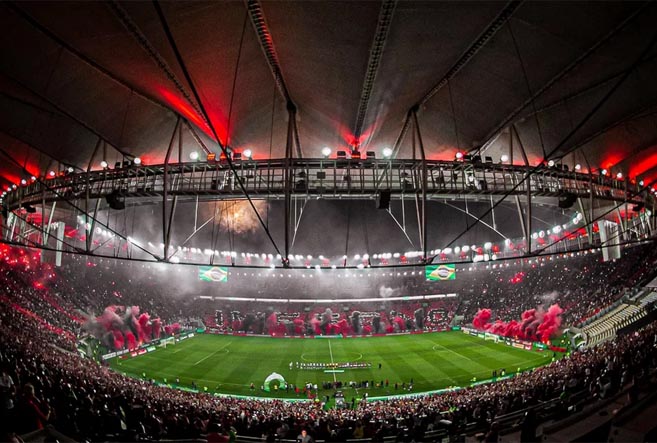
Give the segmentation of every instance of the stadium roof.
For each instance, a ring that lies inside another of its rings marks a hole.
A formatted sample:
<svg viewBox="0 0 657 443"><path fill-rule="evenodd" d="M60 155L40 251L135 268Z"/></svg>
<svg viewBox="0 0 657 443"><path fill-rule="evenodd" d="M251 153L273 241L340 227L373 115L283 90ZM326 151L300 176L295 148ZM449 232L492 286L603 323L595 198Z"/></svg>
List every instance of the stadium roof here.
<svg viewBox="0 0 657 443"><path fill-rule="evenodd" d="M547 156L596 170L603 167L649 181L657 177L657 30L657 4L650 2L504 2L375 1L247 2L4 2L0 7L2 35L0 66L0 148L22 164L21 168L5 157L0 161L0 184L16 183L27 174L41 175L62 163L86 170L99 139L108 143L102 156L111 163L123 154L141 157L147 163L162 162L178 116L185 118L209 150L219 151L203 114L207 114L222 143L237 149L252 148L255 158L284 157L287 137L287 101L295 105L300 149L294 154L318 158L324 145L336 150L357 143L362 151L396 147L397 157L411 157L411 132L400 138L409 112L416 108L424 144L430 159L452 159L457 150L478 150L497 160L508 147L508 126L514 123L533 165ZM184 136L189 150L198 148L189 128Z"/></svg>

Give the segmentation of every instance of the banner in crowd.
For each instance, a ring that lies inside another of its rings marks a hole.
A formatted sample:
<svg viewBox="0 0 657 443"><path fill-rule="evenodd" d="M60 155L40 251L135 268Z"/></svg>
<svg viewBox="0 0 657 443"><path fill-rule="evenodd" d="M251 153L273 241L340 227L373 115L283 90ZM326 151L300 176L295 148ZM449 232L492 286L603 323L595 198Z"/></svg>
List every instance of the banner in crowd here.
<svg viewBox="0 0 657 443"><path fill-rule="evenodd" d="M425 266L425 272L426 280L431 281L454 280L456 279L456 271L455 264L442 264L438 265L429 265Z"/></svg>
<svg viewBox="0 0 657 443"><path fill-rule="evenodd" d="M199 266L198 270L199 274L199 278L201 281L212 282L228 282L228 268L221 266Z"/></svg>

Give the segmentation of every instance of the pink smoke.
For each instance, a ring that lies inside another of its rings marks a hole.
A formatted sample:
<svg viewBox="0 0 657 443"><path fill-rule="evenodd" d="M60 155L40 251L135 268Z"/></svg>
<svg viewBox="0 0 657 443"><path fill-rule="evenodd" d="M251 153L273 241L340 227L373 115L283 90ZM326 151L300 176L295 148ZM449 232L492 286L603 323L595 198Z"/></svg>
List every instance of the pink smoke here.
<svg viewBox="0 0 657 443"><path fill-rule="evenodd" d="M113 341L115 349L123 349L125 341L123 335L120 331L116 330L114 331L113 332Z"/></svg>
<svg viewBox="0 0 657 443"><path fill-rule="evenodd" d="M310 321L311 324L315 334L318 335L322 334L321 333L321 327L320 329L321 322L315 317L313 317Z"/></svg>
<svg viewBox="0 0 657 443"><path fill-rule="evenodd" d="M479 310L475 316L473 320L473 326L478 329L485 330L491 326L486 326L491 317L491 310L486 308Z"/></svg>
<svg viewBox="0 0 657 443"><path fill-rule="evenodd" d="M552 338L558 334L561 323L562 308L555 304L549 307L547 312L540 309L531 309L523 312L520 320L513 320L506 322L499 319L490 324L491 314L491 310L486 308L479 310L473 319L473 326L477 329L489 332L498 335L526 340L547 342Z"/></svg>
<svg viewBox="0 0 657 443"><path fill-rule="evenodd" d="M158 318L152 320L151 325L154 339L159 339L161 334L161 320Z"/></svg>
<svg viewBox="0 0 657 443"><path fill-rule="evenodd" d="M266 327L267 329L269 334L272 335L276 333L278 328L278 322L276 313L274 311L266 320Z"/></svg>
<svg viewBox="0 0 657 443"><path fill-rule="evenodd" d="M302 334L303 332L303 328L304 322L302 318L298 317L299 318L295 318L293 322L294 326L294 333L297 334Z"/></svg>
<svg viewBox="0 0 657 443"><path fill-rule="evenodd" d="M151 337L151 331L152 329L150 321L150 317L148 313L142 313L138 318L136 324L138 333L138 337L141 344L145 342L150 341Z"/></svg>
<svg viewBox="0 0 657 443"><path fill-rule="evenodd" d="M547 341L547 339L552 337L558 334L559 329L561 325L561 315L564 310L557 305L552 305L545 314L543 318L543 322L538 327L537 331L543 341Z"/></svg>
<svg viewBox="0 0 657 443"><path fill-rule="evenodd" d="M128 349L135 349L137 346L137 341L133 333L129 331L125 334L125 336L126 340Z"/></svg>

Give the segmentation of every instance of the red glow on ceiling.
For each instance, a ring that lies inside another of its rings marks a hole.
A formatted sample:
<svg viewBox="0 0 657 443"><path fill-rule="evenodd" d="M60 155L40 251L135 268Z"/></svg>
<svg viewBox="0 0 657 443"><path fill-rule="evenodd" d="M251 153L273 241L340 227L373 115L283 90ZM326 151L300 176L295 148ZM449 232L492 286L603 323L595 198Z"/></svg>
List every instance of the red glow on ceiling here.
<svg viewBox="0 0 657 443"><path fill-rule="evenodd" d="M167 103L169 103L172 108L193 123L212 139L214 139L214 137L211 130L205 122L188 102L165 88L162 87L157 89ZM227 139L227 119L223 116L212 115L211 112L210 118L220 139L221 143Z"/></svg>
<svg viewBox="0 0 657 443"><path fill-rule="evenodd" d="M644 151L636 156L636 157L632 163L629 167L629 176L634 177L641 176L652 169L657 168L657 145L648 150Z"/></svg>
<svg viewBox="0 0 657 443"><path fill-rule="evenodd" d="M619 153L607 153L607 155L601 160L600 164L600 168L605 168L609 170L613 169L613 168L623 160L623 156ZM595 165L594 168L595 170Z"/></svg>

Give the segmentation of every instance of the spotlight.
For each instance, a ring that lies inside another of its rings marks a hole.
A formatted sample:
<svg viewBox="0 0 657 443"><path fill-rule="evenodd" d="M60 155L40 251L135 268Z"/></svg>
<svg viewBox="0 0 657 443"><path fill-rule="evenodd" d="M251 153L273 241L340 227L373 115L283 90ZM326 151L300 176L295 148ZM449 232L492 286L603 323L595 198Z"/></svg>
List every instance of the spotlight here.
<svg viewBox="0 0 657 443"><path fill-rule="evenodd" d="M640 180L639 182L639 186L643 187L644 185L644 180Z"/></svg>
<svg viewBox="0 0 657 443"><path fill-rule="evenodd" d="M142 161L140 157L135 157L133 161L134 164L137 165L141 165Z"/></svg>
<svg viewBox="0 0 657 443"><path fill-rule="evenodd" d="M389 158L392 156L393 152L393 150L389 147L385 147L387 148L384 148L382 153L384 158Z"/></svg>
<svg viewBox="0 0 657 443"><path fill-rule="evenodd" d="M501 162L504 163L508 162L509 160L509 156L505 154L504 153L501 157Z"/></svg>
<svg viewBox="0 0 657 443"><path fill-rule="evenodd" d="M31 176L31 180L32 182L36 181L36 177L35 176Z"/></svg>
<svg viewBox="0 0 657 443"><path fill-rule="evenodd" d="M602 174L600 175L606 176L608 174L608 170L603 168L600 173Z"/></svg>
<svg viewBox="0 0 657 443"><path fill-rule="evenodd" d="M331 153L331 149L327 146L326 146L322 148L321 153L325 159L329 157Z"/></svg>
<svg viewBox="0 0 657 443"><path fill-rule="evenodd" d="M100 163L100 165L103 169L107 169L108 168L108 164L107 161L103 160Z"/></svg>
<svg viewBox="0 0 657 443"><path fill-rule="evenodd" d="M68 173L72 173L74 172L74 168L71 166L70 165L67 169Z"/></svg>
<svg viewBox="0 0 657 443"><path fill-rule="evenodd" d="M549 160L548 162L548 166L550 167L554 167L555 163L554 160Z"/></svg>
<svg viewBox="0 0 657 443"><path fill-rule="evenodd" d="M252 150L250 149L246 149L243 151L243 155L245 158L250 160L252 157Z"/></svg>
<svg viewBox="0 0 657 443"><path fill-rule="evenodd" d="M458 160L462 160L464 156L463 152L459 151L457 153L456 151L455 158Z"/></svg>
<svg viewBox="0 0 657 443"><path fill-rule="evenodd" d="M22 184L20 185L24 185L23 186L27 184L27 181L25 179L21 179L20 183Z"/></svg>
<svg viewBox="0 0 657 443"><path fill-rule="evenodd" d="M17 185L15 184L13 184L12 187L12 189L15 189L13 190L17 189Z"/></svg>
<svg viewBox="0 0 657 443"><path fill-rule="evenodd" d="M624 177L623 176L622 172L618 172L616 175L616 177L619 181L620 180Z"/></svg>
<svg viewBox="0 0 657 443"><path fill-rule="evenodd" d="M50 170L48 174L49 176L50 177L55 177L56 174L55 173L52 169L51 172Z"/></svg>
<svg viewBox="0 0 657 443"><path fill-rule="evenodd" d="M199 156L198 152L196 151L192 151L191 153L190 151L189 158L193 161L194 161L198 160Z"/></svg>
<svg viewBox="0 0 657 443"><path fill-rule="evenodd" d="M580 171L581 170L581 166L579 163L575 165L574 168L576 171Z"/></svg>

